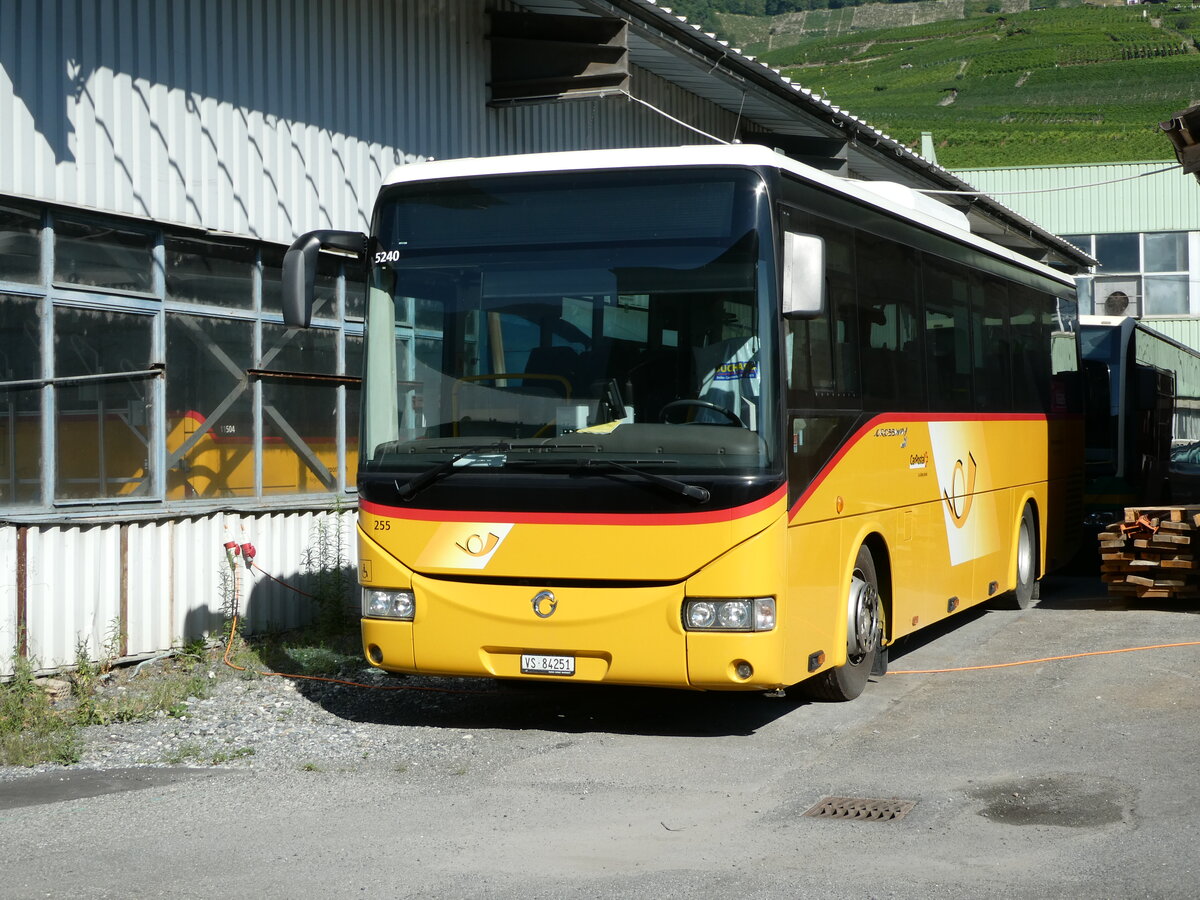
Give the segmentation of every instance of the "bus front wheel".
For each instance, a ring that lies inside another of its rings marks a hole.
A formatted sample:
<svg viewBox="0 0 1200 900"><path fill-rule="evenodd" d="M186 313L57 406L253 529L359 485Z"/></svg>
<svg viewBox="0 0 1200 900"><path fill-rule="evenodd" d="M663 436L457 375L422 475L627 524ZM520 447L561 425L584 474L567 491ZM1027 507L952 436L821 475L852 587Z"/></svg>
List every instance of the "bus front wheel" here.
<svg viewBox="0 0 1200 900"><path fill-rule="evenodd" d="M1037 581L1038 543L1036 522L1031 505L1025 504L1019 528L1016 555L1016 586L1011 595L1010 607L1021 610L1029 608L1037 597L1039 585Z"/></svg>
<svg viewBox="0 0 1200 900"><path fill-rule="evenodd" d="M837 702L851 700L859 696L865 688L869 677L876 668L876 659L882 655L883 613L878 588L879 583L873 557L866 545L860 547L856 558L847 600L847 661L844 665L825 671L803 683L805 693L812 699Z"/></svg>

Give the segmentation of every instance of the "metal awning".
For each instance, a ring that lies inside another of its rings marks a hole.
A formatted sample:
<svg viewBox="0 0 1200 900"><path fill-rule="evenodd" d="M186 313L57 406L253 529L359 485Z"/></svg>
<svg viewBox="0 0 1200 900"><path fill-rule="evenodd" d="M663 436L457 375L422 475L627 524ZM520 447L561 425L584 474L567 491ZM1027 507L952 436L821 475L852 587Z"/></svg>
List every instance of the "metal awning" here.
<svg viewBox="0 0 1200 900"><path fill-rule="evenodd" d="M535 14L616 16L629 20L629 55L633 64L736 115L749 127L741 129L779 136L781 146L822 144L839 147L847 178L895 182L917 189L962 192L962 196L939 194L933 196L967 214L973 232L1010 249L1070 273L1079 273L1096 264L1094 258L990 197L979 194L973 186L860 119L712 35L698 29L653 0L518 0L521 9ZM730 142L737 136L713 136Z"/></svg>

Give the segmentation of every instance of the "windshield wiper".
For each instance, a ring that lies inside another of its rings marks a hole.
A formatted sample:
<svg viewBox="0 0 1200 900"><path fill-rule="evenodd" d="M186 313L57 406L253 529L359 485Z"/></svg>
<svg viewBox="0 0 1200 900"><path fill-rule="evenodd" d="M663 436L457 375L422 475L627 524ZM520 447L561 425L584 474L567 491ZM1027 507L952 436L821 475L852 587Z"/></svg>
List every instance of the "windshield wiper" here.
<svg viewBox="0 0 1200 900"><path fill-rule="evenodd" d="M707 502L711 495L707 489L699 486L688 484L682 481L666 476L650 472L611 460L592 458L582 462L582 466L586 468L600 467L614 469L621 472L633 475L664 488L678 495L700 503Z"/></svg>
<svg viewBox="0 0 1200 900"><path fill-rule="evenodd" d="M436 464L415 476L403 484L398 481L393 482L401 500L408 501L435 481L455 468L463 460L485 450L501 452L507 452L510 448L509 442L501 441L491 444L480 445L468 448L449 459Z"/></svg>

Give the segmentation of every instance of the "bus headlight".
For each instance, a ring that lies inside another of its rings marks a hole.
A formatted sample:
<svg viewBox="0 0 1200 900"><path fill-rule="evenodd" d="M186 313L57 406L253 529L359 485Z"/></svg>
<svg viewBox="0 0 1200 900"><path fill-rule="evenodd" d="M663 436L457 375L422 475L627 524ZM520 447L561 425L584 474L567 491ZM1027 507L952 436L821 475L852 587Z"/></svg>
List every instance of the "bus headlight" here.
<svg viewBox="0 0 1200 900"><path fill-rule="evenodd" d="M738 599L704 599L686 600L683 609L683 621L685 629L691 631L722 631L753 632L772 631L775 626L775 599L771 597Z"/></svg>
<svg viewBox="0 0 1200 900"><path fill-rule="evenodd" d="M412 591L389 591L363 588L362 593L362 613L363 617L380 618L391 618L411 621L414 617L415 607L415 598Z"/></svg>

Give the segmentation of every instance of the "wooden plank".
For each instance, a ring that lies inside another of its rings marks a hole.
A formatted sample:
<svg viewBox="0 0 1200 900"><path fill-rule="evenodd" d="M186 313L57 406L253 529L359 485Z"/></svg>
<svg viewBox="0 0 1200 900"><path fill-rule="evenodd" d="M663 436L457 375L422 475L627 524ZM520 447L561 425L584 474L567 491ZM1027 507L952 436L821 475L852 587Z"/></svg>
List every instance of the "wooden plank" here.
<svg viewBox="0 0 1200 900"><path fill-rule="evenodd" d="M1134 540L1134 546L1140 548L1169 548L1174 546L1189 545L1193 542L1190 535L1180 535L1160 532L1149 538L1139 538Z"/></svg>
<svg viewBox="0 0 1200 900"><path fill-rule="evenodd" d="M1196 530L1196 526L1189 522L1169 521L1165 521L1160 524L1160 529L1174 533L1185 532L1192 532Z"/></svg>
<svg viewBox="0 0 1200 900"><path fill-rule="evenodd" d="M1156 587L1156 582L1154 578L1141 575L1129 575L1124 578L1126 583L1145 586L1146 587Z"/></svg>

